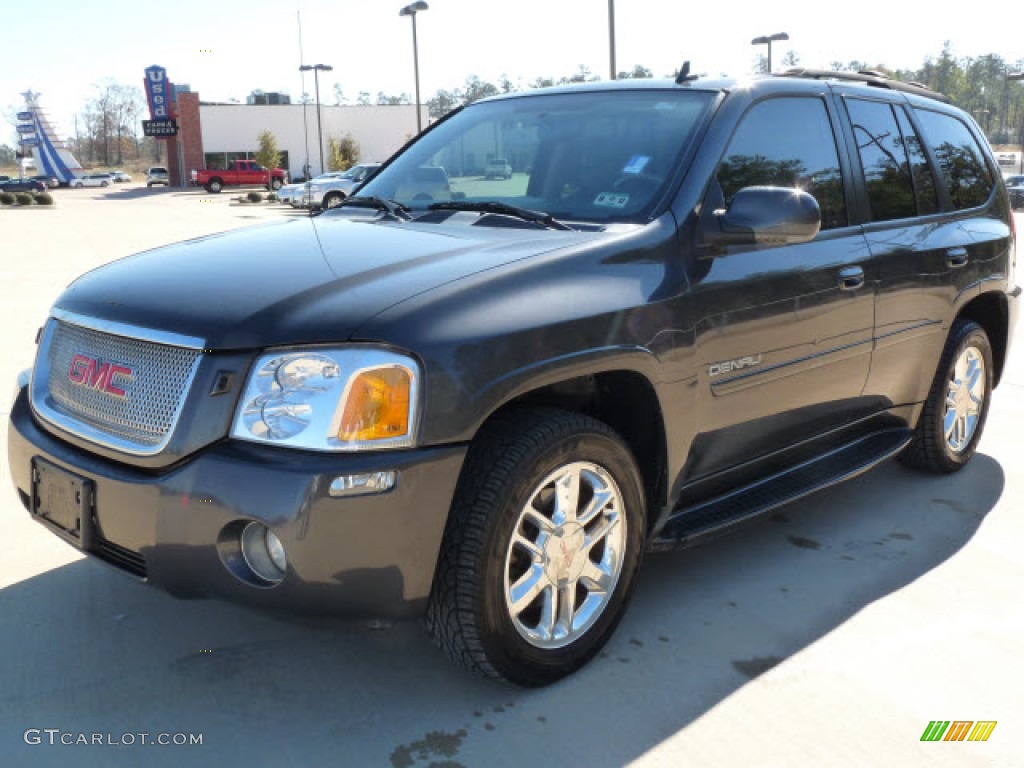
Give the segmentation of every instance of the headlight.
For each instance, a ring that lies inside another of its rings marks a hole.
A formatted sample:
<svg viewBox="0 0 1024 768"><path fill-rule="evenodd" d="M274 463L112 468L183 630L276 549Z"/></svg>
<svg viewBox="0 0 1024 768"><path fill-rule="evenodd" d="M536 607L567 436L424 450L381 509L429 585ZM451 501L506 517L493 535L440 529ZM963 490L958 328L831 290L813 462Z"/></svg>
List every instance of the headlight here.
<svg viewBox="0 0 1024 768"><path fill-rule="evenodd" d="M234 438L300 449L327 451L352 451L410 447L415 444L419 367L411 358L383 349L367 347L351 347L344 349L312 349L301 351L281 351L263 355L257 359L249 376L235 416L231 434Z"/></svg>

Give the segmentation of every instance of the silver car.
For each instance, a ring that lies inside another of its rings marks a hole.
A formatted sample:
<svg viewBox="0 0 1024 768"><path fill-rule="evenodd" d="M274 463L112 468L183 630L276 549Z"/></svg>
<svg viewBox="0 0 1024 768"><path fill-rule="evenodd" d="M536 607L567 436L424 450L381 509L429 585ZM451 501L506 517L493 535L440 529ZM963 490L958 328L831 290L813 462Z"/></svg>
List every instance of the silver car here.
<svg viewBox="0 0 1024 768"><path fill-rule="evenodd" d="M332 208L336 206L350 194L357 187L366 181L382 166L380 162L356 164L333 179L322 181L315 179L309 186L308 193L305 198L306 206L313 208Z"/></svg>

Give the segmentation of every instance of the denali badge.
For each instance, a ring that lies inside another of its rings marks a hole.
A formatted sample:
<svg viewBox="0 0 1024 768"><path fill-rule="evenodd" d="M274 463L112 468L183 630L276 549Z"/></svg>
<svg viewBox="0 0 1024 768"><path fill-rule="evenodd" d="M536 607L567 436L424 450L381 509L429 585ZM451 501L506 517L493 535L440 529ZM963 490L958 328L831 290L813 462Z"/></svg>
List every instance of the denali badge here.
<svg viewBox="0 0 1024 768"><path fill-rule="evenodd" d="M118 378L123 382L131 382L134 378L132 369L112 363L101 363L97 360L77 353L73 359L68 374L68 378L72 383L104 392L118 398L126 398L126 391L118 386L114 378Z"/></svg>
<svg viewBox="0 0 1024 768"><path fill-rule="evenodd" d="M757 366L762 362L762 354L750 355L738 359L725 361L710 365L708 371L708 376L713 377L725 373L741 370L745 368Z"/></svg>

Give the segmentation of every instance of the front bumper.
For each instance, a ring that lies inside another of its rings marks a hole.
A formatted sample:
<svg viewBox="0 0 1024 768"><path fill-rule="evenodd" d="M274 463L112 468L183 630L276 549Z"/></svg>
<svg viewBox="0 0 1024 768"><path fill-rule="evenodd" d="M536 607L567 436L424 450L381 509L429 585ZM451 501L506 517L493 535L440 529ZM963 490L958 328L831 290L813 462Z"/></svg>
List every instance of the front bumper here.
<svg viewBox="0 0 1024 768"><path fill-rule="evenodd" d="M13 481L25 507L31 509L34 461L42 460L92 482L94 502L90 554L181 597L217 596L267 609L321 612L352 616L407 616L423 613L429 594L444 527L467 446L343 455L293 451L231 441L214 444L165 471L154 472L111 461L70 446L42 429L33 418L24 387L12 407L8 432L8 457ZM265 523L283 542L289 561L285 578L273 587L255 585L235 576L226 564L237 550L237 534L247 520ZM331 497L327 489L339 475L397 470L397 484L389 492L342 498ZM35 518L51 530L49 522Z"/></svg>

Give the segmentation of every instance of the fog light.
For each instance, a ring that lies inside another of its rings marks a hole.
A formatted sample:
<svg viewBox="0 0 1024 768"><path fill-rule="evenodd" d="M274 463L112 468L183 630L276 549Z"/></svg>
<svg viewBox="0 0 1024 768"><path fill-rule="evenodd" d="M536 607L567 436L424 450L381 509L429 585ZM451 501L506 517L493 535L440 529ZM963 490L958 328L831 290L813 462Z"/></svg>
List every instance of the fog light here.
<svg viewBox="0 0 1024 768"><path fill-rule="evenodd" d="M284 547L278 537L266 526L257 522L250 522L243 530L240 537L241 551L247 565L261 579L275 585L284 579L287 563Z"/></svg>
<svg viewBox="0 0 1024 768"><path fill-rule="evenodd" d="M329 490L329 495L334 497L353 496L387 492L395 486L397 478L397 471L382 471L373 473L357 474L336 477L331 483Z"/></svg>

